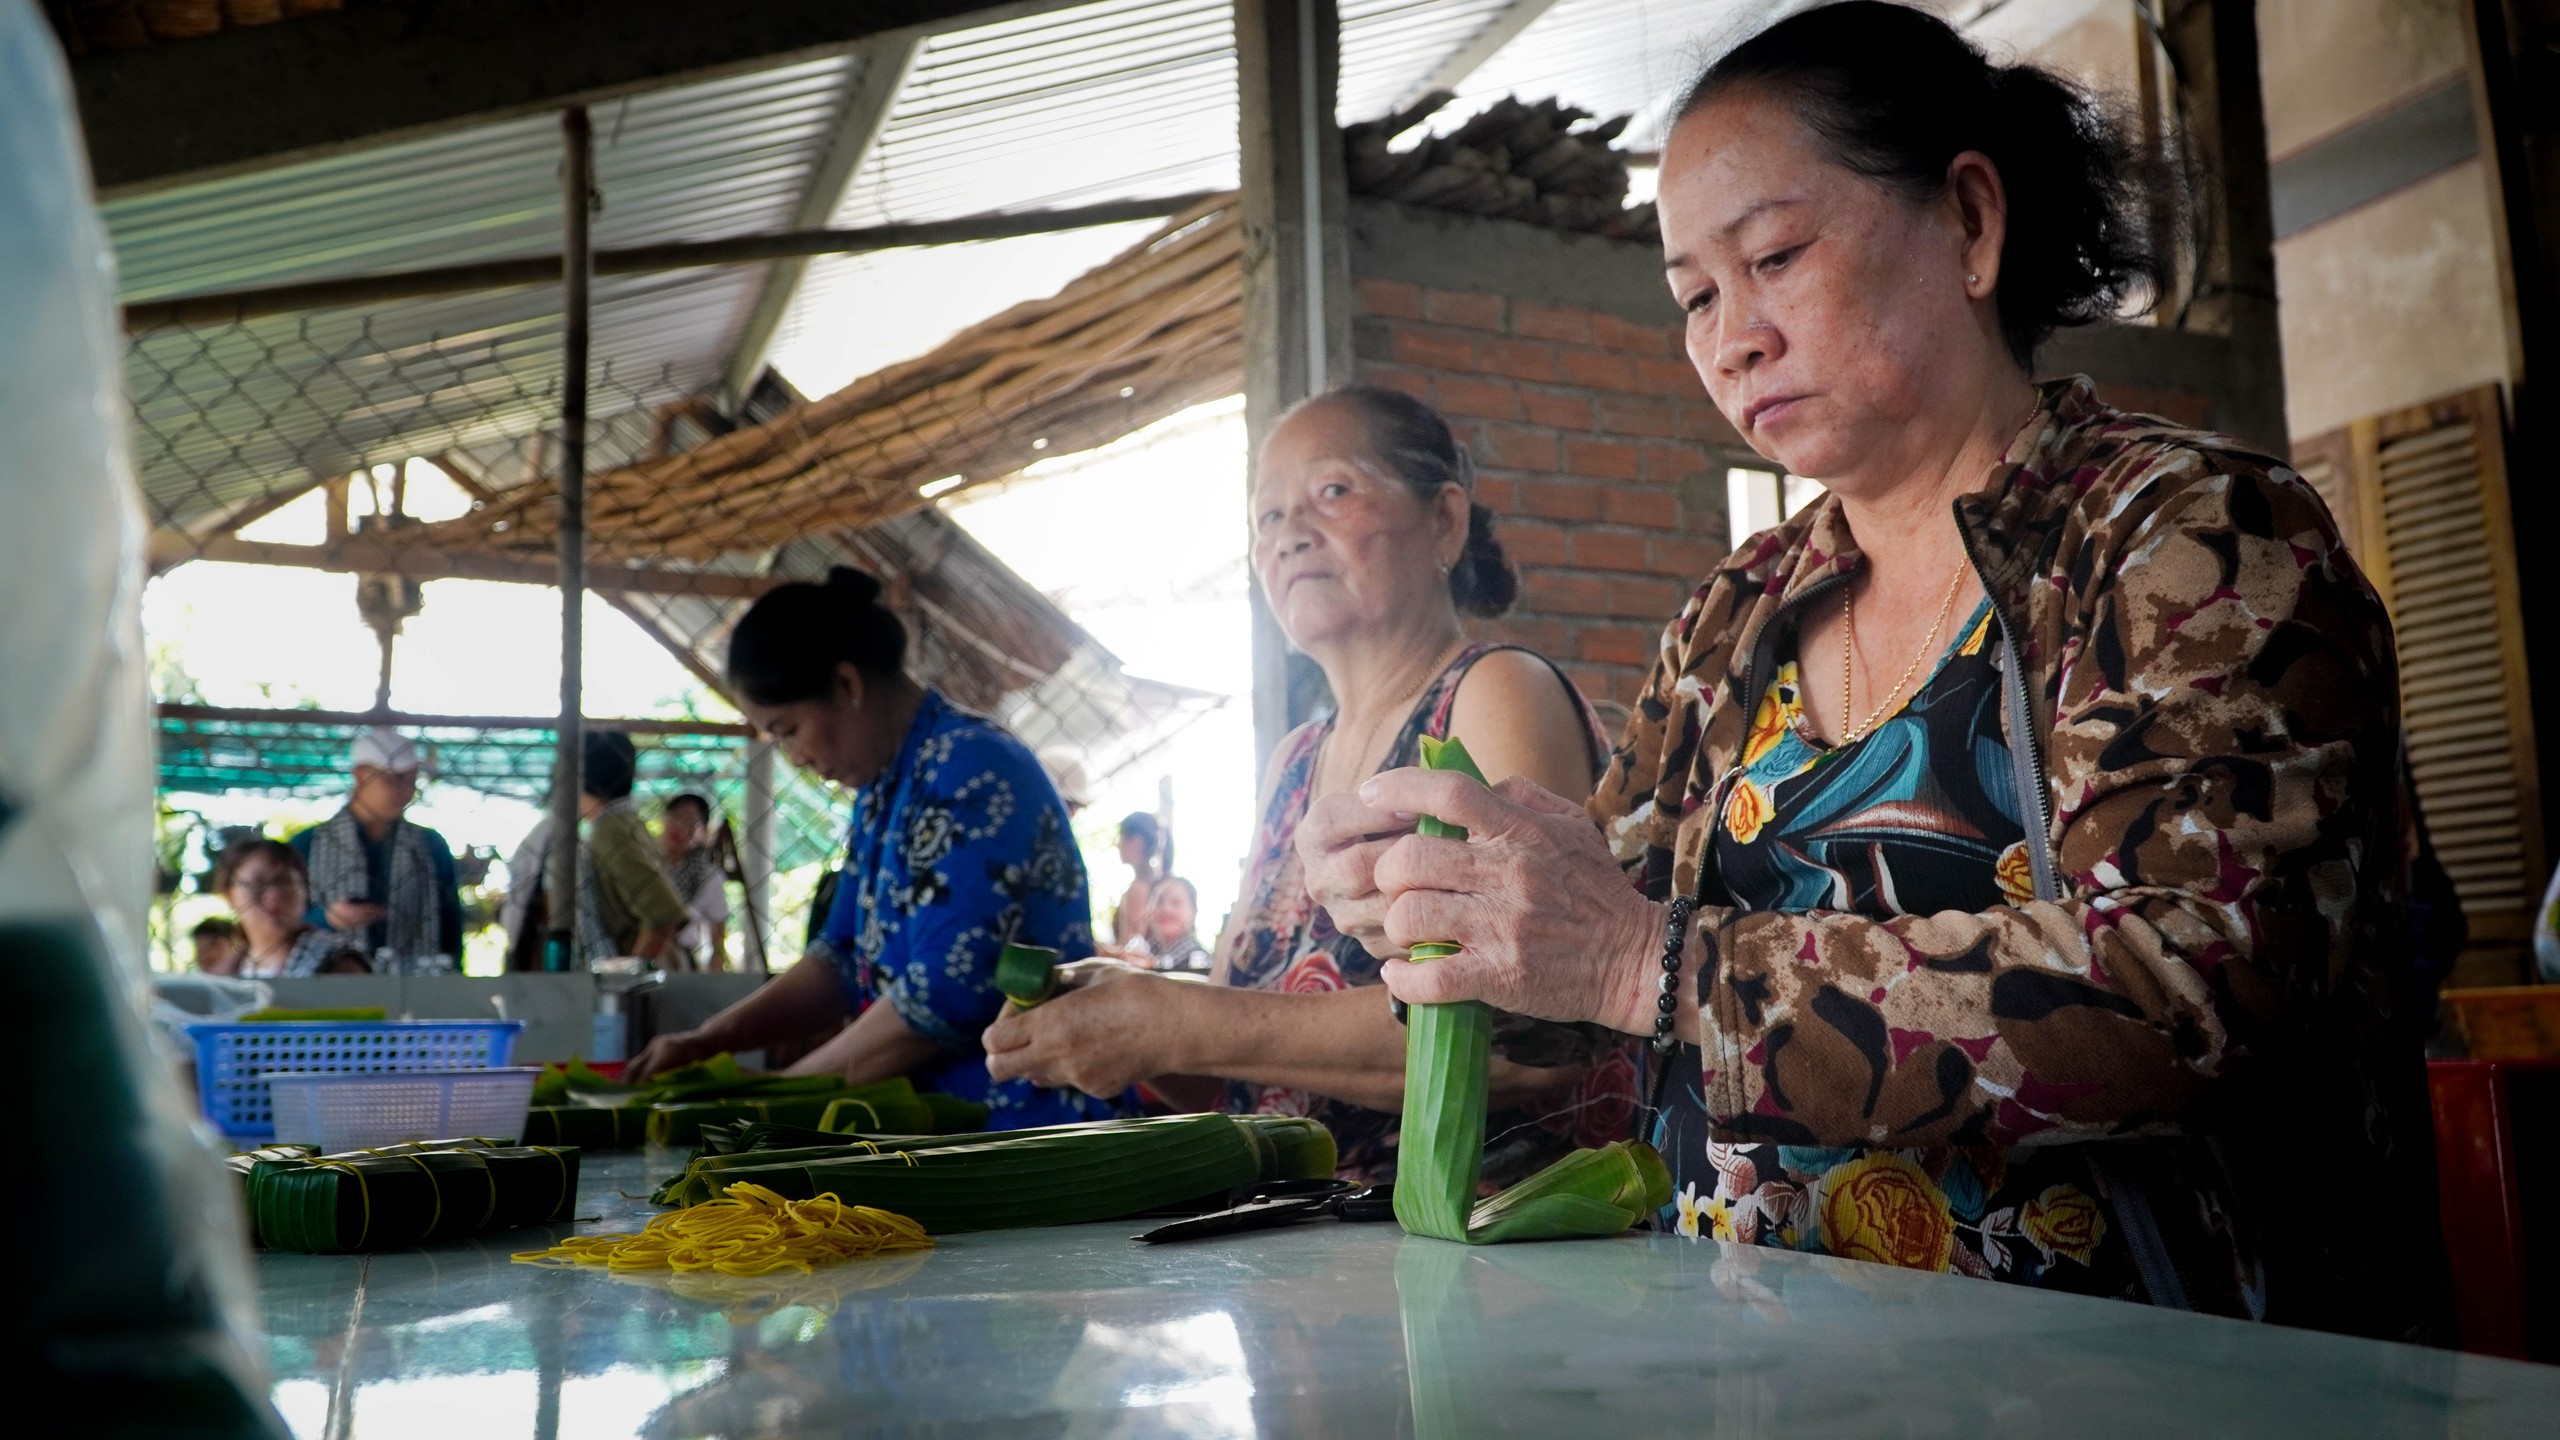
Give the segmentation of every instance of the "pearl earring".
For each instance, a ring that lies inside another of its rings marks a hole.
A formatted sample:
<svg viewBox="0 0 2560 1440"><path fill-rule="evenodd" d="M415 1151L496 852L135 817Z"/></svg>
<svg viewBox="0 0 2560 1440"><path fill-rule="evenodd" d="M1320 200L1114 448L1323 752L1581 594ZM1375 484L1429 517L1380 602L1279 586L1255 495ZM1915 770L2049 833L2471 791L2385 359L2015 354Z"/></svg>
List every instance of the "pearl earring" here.
<svg viewBox="0 0 2560 1440"><path fill-rule="evenodd" d="M1968 285L1979 284L1979 278L1978 274L1968 274L1967 279Z"/></svg>

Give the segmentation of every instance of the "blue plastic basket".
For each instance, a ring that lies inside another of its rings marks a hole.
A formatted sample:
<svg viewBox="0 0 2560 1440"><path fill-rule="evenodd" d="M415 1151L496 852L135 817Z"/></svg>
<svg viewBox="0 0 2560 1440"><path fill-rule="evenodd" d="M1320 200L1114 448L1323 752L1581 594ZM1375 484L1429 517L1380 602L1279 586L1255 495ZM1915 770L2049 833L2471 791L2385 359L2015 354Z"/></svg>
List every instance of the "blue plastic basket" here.
<svg viewBox="0 0 2560 1440"><path fill-rule="evenodd" d="M418 1022L286 1022L188 1025L184 1029L194 1043L200 1103L207 1118L231 1140L272 1139L274 1127L268 1072L389 1073L507 1066L523 1021L422 1021Z"/></svg>

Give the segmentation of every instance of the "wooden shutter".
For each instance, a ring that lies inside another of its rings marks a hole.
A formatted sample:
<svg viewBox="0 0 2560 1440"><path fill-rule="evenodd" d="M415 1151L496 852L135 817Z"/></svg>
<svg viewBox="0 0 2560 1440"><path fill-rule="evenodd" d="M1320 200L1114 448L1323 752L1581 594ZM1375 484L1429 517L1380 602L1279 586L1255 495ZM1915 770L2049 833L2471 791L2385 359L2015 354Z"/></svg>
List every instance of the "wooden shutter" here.
<svg viewBox="0 0 2560 1440"><path fill-rule="evenodd" d="M2328 498L2354 553L2392 612L2399 651L2404 721L2415 784L2436 847L2461 897L2475 946L2509 948L2526 944L2544 876L2543 842L2499 388L2491 385L2367 419L2296 446L2297 468Z"/></svg>
<svg viewBox="0 0 2560 1440"><path fill-rule="evenodd" d="M2317 436L2292 442L2292 465L2323 498L2352 554L2364 563L2364 549L2360 522L2360 508L2353 481L2352 446L2349 430L2342 428Z"/></svg>

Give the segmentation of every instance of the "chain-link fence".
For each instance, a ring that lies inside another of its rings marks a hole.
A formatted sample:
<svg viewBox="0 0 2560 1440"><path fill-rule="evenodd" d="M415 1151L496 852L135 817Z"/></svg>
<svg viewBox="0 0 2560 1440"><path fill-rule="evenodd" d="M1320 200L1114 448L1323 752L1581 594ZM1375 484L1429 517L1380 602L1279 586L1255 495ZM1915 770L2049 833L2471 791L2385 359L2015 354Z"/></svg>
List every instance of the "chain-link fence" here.
<svg viewBox="0 0 2560 1440"><path fill-rule="evenodd" d="M448 272L432 284L385 276L360 306L343 286L129 306L128 380L158 606L145 599L162 707L163 954L179 965L191 916L218 907L202 875L226 836L284 832L334 812L348 785L350 744L366 727L404 727L428 754L418 816L444 820L472 896L465 968L486 970L507 855L550 791L561 636L563 289L493 274L482 288ZM799 955L816 880L841 859L841 801L752 740L720 673L730 627L759 593L844 563L873 571L910 627L912 672L959 703L1002 720L1047 760L1099 782L1152 751L1224 698L1140 679L932 503L943 495L1011 478L1033 463L1101 445L1238 386L1232 211L1213 202L1055 295L974 326L929 353L811 402L764 369L741 397L725 393L715 319L760 272L734 267L599 278L594 291L585 473L585 727L629 730L641 753L636 798L647 813L679 790L704 794L730 823L732 963L754 958L743 917L777 965Z"/></svg>

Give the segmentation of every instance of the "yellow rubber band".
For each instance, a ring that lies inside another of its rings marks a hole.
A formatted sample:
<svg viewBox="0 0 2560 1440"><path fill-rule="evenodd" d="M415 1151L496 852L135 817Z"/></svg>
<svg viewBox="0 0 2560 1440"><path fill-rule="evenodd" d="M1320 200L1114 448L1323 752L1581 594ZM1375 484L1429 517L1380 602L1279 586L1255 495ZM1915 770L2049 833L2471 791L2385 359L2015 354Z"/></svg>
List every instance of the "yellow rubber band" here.
<svg viewBox="0 0 2560 1440"><path fill-rule="evenodd" d="M651 1271L702 1272L751 1277L789 1271L805 1272L845 1260L932 1247L933 1241L913 1219L869 1207L847 1206L832 1192L806 1201L789 1201L771 1190L745 1181L730 1184L722 1197L653 1219L637 1233L572 1237L546 1249L514 1254L517 1263L560 1265L600 1265L615 1273Z"/></svg>

